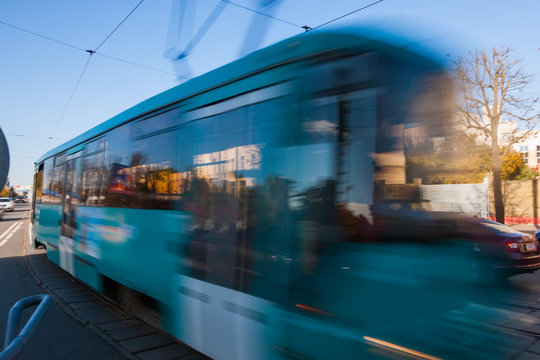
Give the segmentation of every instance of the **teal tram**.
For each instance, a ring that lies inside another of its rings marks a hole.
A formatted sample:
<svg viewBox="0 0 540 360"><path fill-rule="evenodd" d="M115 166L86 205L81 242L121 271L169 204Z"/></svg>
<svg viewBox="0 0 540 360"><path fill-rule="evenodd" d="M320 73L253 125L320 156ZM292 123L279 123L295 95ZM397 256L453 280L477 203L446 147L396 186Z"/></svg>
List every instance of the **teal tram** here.
<svg viewBox="0 0 540 360"><path fill-rule="evenodd" d="M167 332L192 347L215 359L303 358L413 357L442 351L431 342L411 341L409 331L382 331L391 324L417 320L422 314L450 309L454 300L437 284L429 285L421 270L433 266L417 256L424 251L422 244L386 240L410 238L430 212L419 196L417 182L407 169L408 149L432 148L443 135L452 111L452 85L444 66L428 53L407 49L404 40L361 28L351 27L305 33L278 43L152 97L46 153L35 164L32 233L34 243L45 245L48 259L90 287L112 299L138 317Z"/></svg>

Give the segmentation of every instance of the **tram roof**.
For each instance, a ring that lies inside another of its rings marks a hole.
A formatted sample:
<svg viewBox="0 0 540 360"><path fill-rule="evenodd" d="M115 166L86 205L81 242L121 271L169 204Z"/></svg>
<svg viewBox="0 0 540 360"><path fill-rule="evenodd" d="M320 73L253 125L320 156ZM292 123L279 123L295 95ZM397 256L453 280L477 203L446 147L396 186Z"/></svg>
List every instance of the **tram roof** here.
<svg viewBox="0 0 540 360"><path fill-rule="evenodd" d="M129 121L147 114L153 111L239 79L244 78L277 65L334 50L348 50L375 51L398 57L403 60L418 60L423 59L425 67L439 68L443 66L444 59L435 52L416 46L414 41L393 32L382 31L376 27L352 26L331 28L311 31L297 35L256 51L244 57L178 85L141 102L49 151L36 161L37 164L48 158L85 142Z"/></svg>

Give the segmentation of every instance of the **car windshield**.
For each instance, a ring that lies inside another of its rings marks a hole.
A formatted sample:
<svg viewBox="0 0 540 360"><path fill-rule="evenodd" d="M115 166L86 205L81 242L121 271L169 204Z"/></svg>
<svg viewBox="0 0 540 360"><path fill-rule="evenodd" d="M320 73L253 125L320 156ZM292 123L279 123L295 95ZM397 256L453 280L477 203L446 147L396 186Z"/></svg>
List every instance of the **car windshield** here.
<svg viewBox="0 0 540 360"><path fill-rule="evenodd" d="M7 198L2 198L1 200L0 198L0 202L10 202L11 200Z"/></svg>

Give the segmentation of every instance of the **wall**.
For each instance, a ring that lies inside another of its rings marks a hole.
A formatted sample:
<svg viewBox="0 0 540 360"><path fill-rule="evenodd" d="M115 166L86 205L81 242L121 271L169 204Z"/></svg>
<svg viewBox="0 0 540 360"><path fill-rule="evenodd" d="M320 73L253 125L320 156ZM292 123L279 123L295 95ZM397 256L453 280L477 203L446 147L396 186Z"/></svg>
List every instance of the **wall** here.
<svg viewBox="0 0 540 360"><path fill-rule="evenodd" d="M503 197L505 204L505 224L511 224L529 223L532 224L540 224L540 190L538 184L538 180L530 180L528 181L507 181L503 182ZM494 216L495 213L492 193L492 189L490 189L490 215Z"/></svg>

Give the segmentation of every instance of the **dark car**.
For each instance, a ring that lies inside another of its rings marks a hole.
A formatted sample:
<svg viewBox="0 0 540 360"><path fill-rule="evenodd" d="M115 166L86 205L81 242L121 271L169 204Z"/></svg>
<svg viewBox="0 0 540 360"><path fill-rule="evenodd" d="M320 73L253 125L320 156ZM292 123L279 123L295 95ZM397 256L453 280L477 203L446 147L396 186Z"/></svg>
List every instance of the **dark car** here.
<svg viewBox="0 0 540 360"><path fill-rule="evenodd" d="M459 237L471 242L473 249L477 254L478 264L480 264L476 270L479 276L485 275L500 276L510 276L522 273L533 272L540 268L540 254L538 246L538 241L535 236L522 233L505 225L489 220L483 218L469 217L459 217L457 223L457 229ZM482 264L489 264L488 268L480 266ZM471 274L471 278L473 281L476 274Z"/></svg>
<svg viewBox="0 0 540 360"><path fill-rule="evenodd" d="M404 210L403 206L398 210L383 209L377 215L377 230L384 241L389 241L405 243L413 243L436 244L449 247L439 250L449 254L453 252L457 263L447 264L449 270L470 282L489 282L497 278L513 276L522 273L533 272L540 268L540 253L538 247L538 240L532 235L525 234L505 225L483 218L457 214Z"/></svg>

